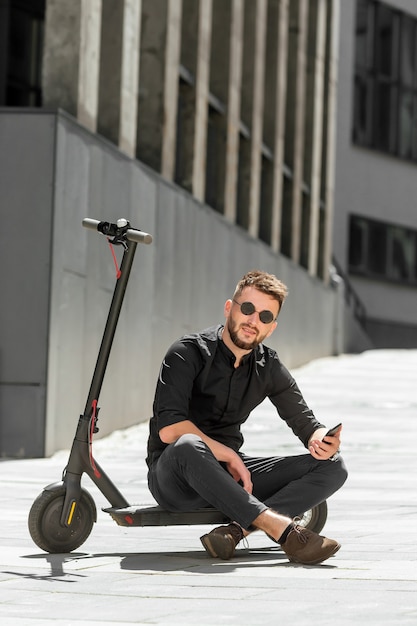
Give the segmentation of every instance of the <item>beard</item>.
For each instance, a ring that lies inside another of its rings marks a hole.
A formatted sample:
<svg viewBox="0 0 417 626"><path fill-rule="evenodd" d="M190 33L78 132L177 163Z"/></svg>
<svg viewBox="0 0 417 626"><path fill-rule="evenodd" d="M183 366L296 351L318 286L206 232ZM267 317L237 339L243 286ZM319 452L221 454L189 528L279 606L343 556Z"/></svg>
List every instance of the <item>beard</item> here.
<svg viewBox="0 0 417 626"><path fill-rule="evenodd" d="M254 341L246 342L242 340L238 337L238 332L239 328L237 326L229 316L227 322L227 326L230 337L235 346L241 349L246 350L252 350L256 348L262 341L263 337L259 337L259 333Z"/></svg>

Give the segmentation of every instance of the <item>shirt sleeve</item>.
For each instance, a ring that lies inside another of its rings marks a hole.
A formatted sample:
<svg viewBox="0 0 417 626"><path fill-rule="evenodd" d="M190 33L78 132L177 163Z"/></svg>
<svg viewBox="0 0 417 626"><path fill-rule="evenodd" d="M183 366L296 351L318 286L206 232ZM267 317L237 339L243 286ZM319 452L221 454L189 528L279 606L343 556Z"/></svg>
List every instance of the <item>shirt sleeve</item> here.
<svg viewBox="0 0 417 626"><path fill-rule="evenodd" d="M154 404L154 415L157 420L157 427L158 433L161 428L189 419L189 409L192 392L195 379L202 367L202 360L197 346L190 342L178 341L171 346L162 362L157 383Z"/></svg>
<svg viewBox="0 0 417 626"><path fill-rule="evenodd" d="M270 400L277 409L280 416L287 424L306 447L311 436L317 429L324 427L316 418L313 412L308 406L294 378L281 362L276 358L273 365L273 391L269 395Z"/></svg>

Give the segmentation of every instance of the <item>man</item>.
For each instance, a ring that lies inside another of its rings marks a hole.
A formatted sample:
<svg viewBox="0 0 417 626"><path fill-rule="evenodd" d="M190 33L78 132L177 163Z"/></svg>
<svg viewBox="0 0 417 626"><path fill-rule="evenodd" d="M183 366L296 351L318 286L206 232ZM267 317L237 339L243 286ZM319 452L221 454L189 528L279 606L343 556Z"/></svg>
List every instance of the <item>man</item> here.
<svg viewBox="0 0 417 626"><path fill-rule="evenodd" d="M325 500L342 486L347 476L346 468L338 452L340 444L340 428L334 436L326 436L327 429L319 422L306 404L294 379L280 361L276 352L262 344L276 328L278 315L287 294L287 287L273 275L258 271L251 271L242 278L237 285L232 299L227 300L224 307L225 324L183 337L170 347L162 364L157 385L148 443L149 488L158 503L169 511L183 511L212 506L221 511L233 521L201 537L204 548L212 557L231 558L239 541L254 530L262 530L274 541L280 544L290 561L312 565L322 562L337 552L341 544L298 526L294 518ZM275 406L280 416L308 449L308 454L291 457L256 458L247 456L240 451L243 441L241 426L251 413L267 396Z"/></svg>

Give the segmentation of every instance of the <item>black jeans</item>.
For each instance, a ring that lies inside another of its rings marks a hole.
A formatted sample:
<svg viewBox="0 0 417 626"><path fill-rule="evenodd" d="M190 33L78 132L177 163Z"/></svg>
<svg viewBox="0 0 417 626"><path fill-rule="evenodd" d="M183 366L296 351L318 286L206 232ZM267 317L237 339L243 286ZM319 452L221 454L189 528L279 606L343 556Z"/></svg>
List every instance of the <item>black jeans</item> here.
<svg viewBox="0 0 417 626"><path fill-rule="evenodd" d="M248 494L239 483L235 481L222 464L218 462L206 444L195 434L182 435L175 443L169 445L149 470L148 479L149 488L156 501L165 509L171 511L185 511L211 506L219 510L245 528L249 528L258 515L269 508L291 518L300 515L328 498L343 485L347 477L347 470L341 457L336 461L318 461L309 454L290 457L252 457L240 455L251 474L253 486L253 494Z"/></svg>

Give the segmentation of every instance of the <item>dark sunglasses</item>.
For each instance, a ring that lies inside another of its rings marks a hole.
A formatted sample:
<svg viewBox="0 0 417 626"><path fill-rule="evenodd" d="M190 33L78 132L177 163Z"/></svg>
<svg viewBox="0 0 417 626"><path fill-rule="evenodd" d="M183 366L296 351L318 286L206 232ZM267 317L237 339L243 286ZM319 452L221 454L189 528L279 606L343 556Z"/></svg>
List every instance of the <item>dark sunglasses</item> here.
<svg viewBox="0 0 417 626"><path fill-rule="evenodd" d="M240 303L233 299L233 302L240 306L241 313L246 316L250 316L255 312L257 312L253 303L248 301L246 302ZM274 314L268 310L264 310L259 312L258 313L260 321L264 324L269 324L274 321Z"/></svg>

